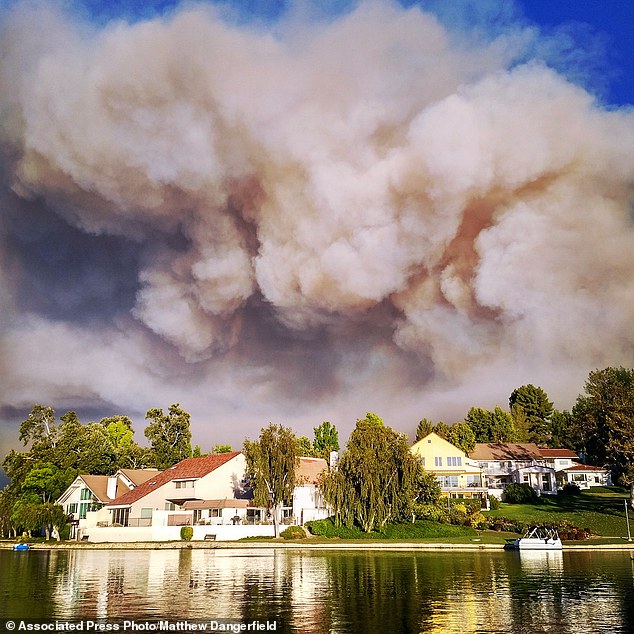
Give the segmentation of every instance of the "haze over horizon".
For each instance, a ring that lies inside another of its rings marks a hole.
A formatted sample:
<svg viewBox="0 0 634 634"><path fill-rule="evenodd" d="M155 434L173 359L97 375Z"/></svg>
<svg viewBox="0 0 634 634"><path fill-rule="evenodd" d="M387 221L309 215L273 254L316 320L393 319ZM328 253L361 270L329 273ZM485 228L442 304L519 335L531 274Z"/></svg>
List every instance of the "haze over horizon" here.
<svg viewBox="0 0 634 634"><path fill-rule="evenodd" d="M634 357L634 113L627 72L602 25L538 23L521 5L508 2L387 2L275 3L275 12L254 1L241 6L150 1L136 16L128 3L85 3L10 2L0 13L0 163L2 167L0 230L0 454L17 445L17 428L36 402L78 412L83 423L119 413L134 419L137 442L143 442L146 409L178 403L192 414L193 443L208 451L216 442L237 447L271 421L309 436L322 420L332 421L344 442L357 419L371 411L410 436L421 417L456 423L474 406L507 408L510 391L525 383L540 385L559 409L570 408L592 368L631 364Z"/></svg>

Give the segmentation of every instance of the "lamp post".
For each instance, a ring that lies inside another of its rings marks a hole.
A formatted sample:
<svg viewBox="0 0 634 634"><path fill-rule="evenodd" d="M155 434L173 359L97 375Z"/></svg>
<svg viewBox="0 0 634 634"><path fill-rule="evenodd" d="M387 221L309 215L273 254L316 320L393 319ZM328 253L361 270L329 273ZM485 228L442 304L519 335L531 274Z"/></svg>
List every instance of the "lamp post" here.
<svg viewBox="0 0 634 634"><path fill-rule="evenodd" d="M626 521L628 534L628 542L631 542L632 540L630 531L629 520L627 504L627 500L624 500L625 512Z"/></svg>

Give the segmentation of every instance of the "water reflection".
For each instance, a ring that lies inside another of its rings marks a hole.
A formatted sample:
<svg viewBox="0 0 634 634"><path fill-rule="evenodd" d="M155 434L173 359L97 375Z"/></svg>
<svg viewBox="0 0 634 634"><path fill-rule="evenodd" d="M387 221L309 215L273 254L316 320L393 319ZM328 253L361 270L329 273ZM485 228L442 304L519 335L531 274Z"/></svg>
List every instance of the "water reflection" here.
<svg viewBox="0 0 634 634"><path fill-rule="evenodd" d="M0 550L0 617L35 618L39 617L107 619L234 619L241 622L277 621L277 632L351 633L356 632L554 632L568 634L580 632L627 632L634 628L634 587L633 566L629 553L507 552L430 553L320 552L245 550L195 550L109 551L86 550L16 553Z"/></svg>

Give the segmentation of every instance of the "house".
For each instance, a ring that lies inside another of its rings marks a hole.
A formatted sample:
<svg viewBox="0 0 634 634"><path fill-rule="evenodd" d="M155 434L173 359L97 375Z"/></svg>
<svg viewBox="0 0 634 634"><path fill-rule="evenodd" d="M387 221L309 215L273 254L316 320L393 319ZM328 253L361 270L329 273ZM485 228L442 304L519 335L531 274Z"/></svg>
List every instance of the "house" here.
<svg viewBox="0 0 634 634"><path fill-rule="evenodd" d="M572 463L574 464L557 472L557 476L560 486L570 483L574 483L581 489L586 489L596 486L608 486L612 485L610 474L609 470L603 467L591 466L578 463Z"/></svg>
<svg viewBox="0 0 634 634"><path fill-rule="evenodd" d="M579 463L579 457L577 453L572 450L564 448L539 448L542 458L541 462L545 466L551 467L557 472Z"/></svg>
<svg viewBox="0 0 634 634"><path fill-rule="evenodd" d="M78 475L68 488L61 494L56 503L62 506L68 516L71 529L70 537L75 539L78 531L86 525L87 514L97 512L108 504L142 484L160 472L156 469L120 469L113 476L101 475Z"/></svg>
<svg viewBox="0 0 634 634"><path fill-rule="evenodd" d="M299 465L296 471L296 484L293 494L290 523L303 525L308 521L327 518L330 514L319 488L319 477L328 470L328 462L323 458L301 457Z"/></svg>
<svg viewBox="0 0 634 634"><path fill-rule="evenodd" d="M138 487L122 496L107 507L110 514L108 525L116 527L139 527L192 525L196 521L218 517L223 520L234 517L237 512L242 516L246 516L246 506L244 502L234 507L213 505L213 501L226 500L247 500L250 496L245 483L246 462L241 452L229 452L193 458L188 458L161 472ZM184 509L183 507L186 502L197 502L199 507Z"/></svg>
<svg viewBox="0 0 634 634"><path fill-rule="evenodd" d="M195 539L238 539L248 536L272 536L274 527L266 509L254 505L246 477L246 459L241 452L229 452L183 460L108 504L103 511L109 514L105 520L101 517L83 532L83 538L92 541L149 541L179 539L181 526L193 526ZM328 513L317 487L318 476L328 466L325 460L313 458L301 458L297 471L298 483L289 506L283 509L283 522L289 524L325 517Z"/></svg>
<svg viewBox="0 0 634 634"><path fill-rule="evenodd" d="M446 497L467 499L472 498L479 498L484 506L488 502L486 486L483 481L482 470L476 462L468 457L466 453L433 432L413 445L409 450L415 455L421 458L425 470L435 475L441 487L442 494Z"/></svg>
<svg viewBox="0 0 634 634"><path fill-rule="evenodd" d="M539 494L554 494L557 490L556 476L555 469L545 464L540 448L535 443L477 443L469 455L482 469L490 494L501 497L504 490L510 483L527 483Z"/></svg>

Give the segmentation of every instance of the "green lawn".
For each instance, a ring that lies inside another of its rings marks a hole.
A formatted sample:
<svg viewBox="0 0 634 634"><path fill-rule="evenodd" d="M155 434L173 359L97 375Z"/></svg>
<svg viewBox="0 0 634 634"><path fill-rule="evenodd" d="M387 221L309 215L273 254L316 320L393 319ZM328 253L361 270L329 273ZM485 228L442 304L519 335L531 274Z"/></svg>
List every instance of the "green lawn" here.
<svg viewBox="0 0 634 634"><path fill-rule="evenodd" d="M605 537L627 537L624 502L629 496L629 491L620 487L596 487L590 490L582 492L579 496L566 497L558 496L544 496L541 503L537 505L503 504L500 509L486 513L485 515L538 524L566 520L578 528L589 529L593 534ZM631 529L634 536L634 512L629 512Z"/></svg>

